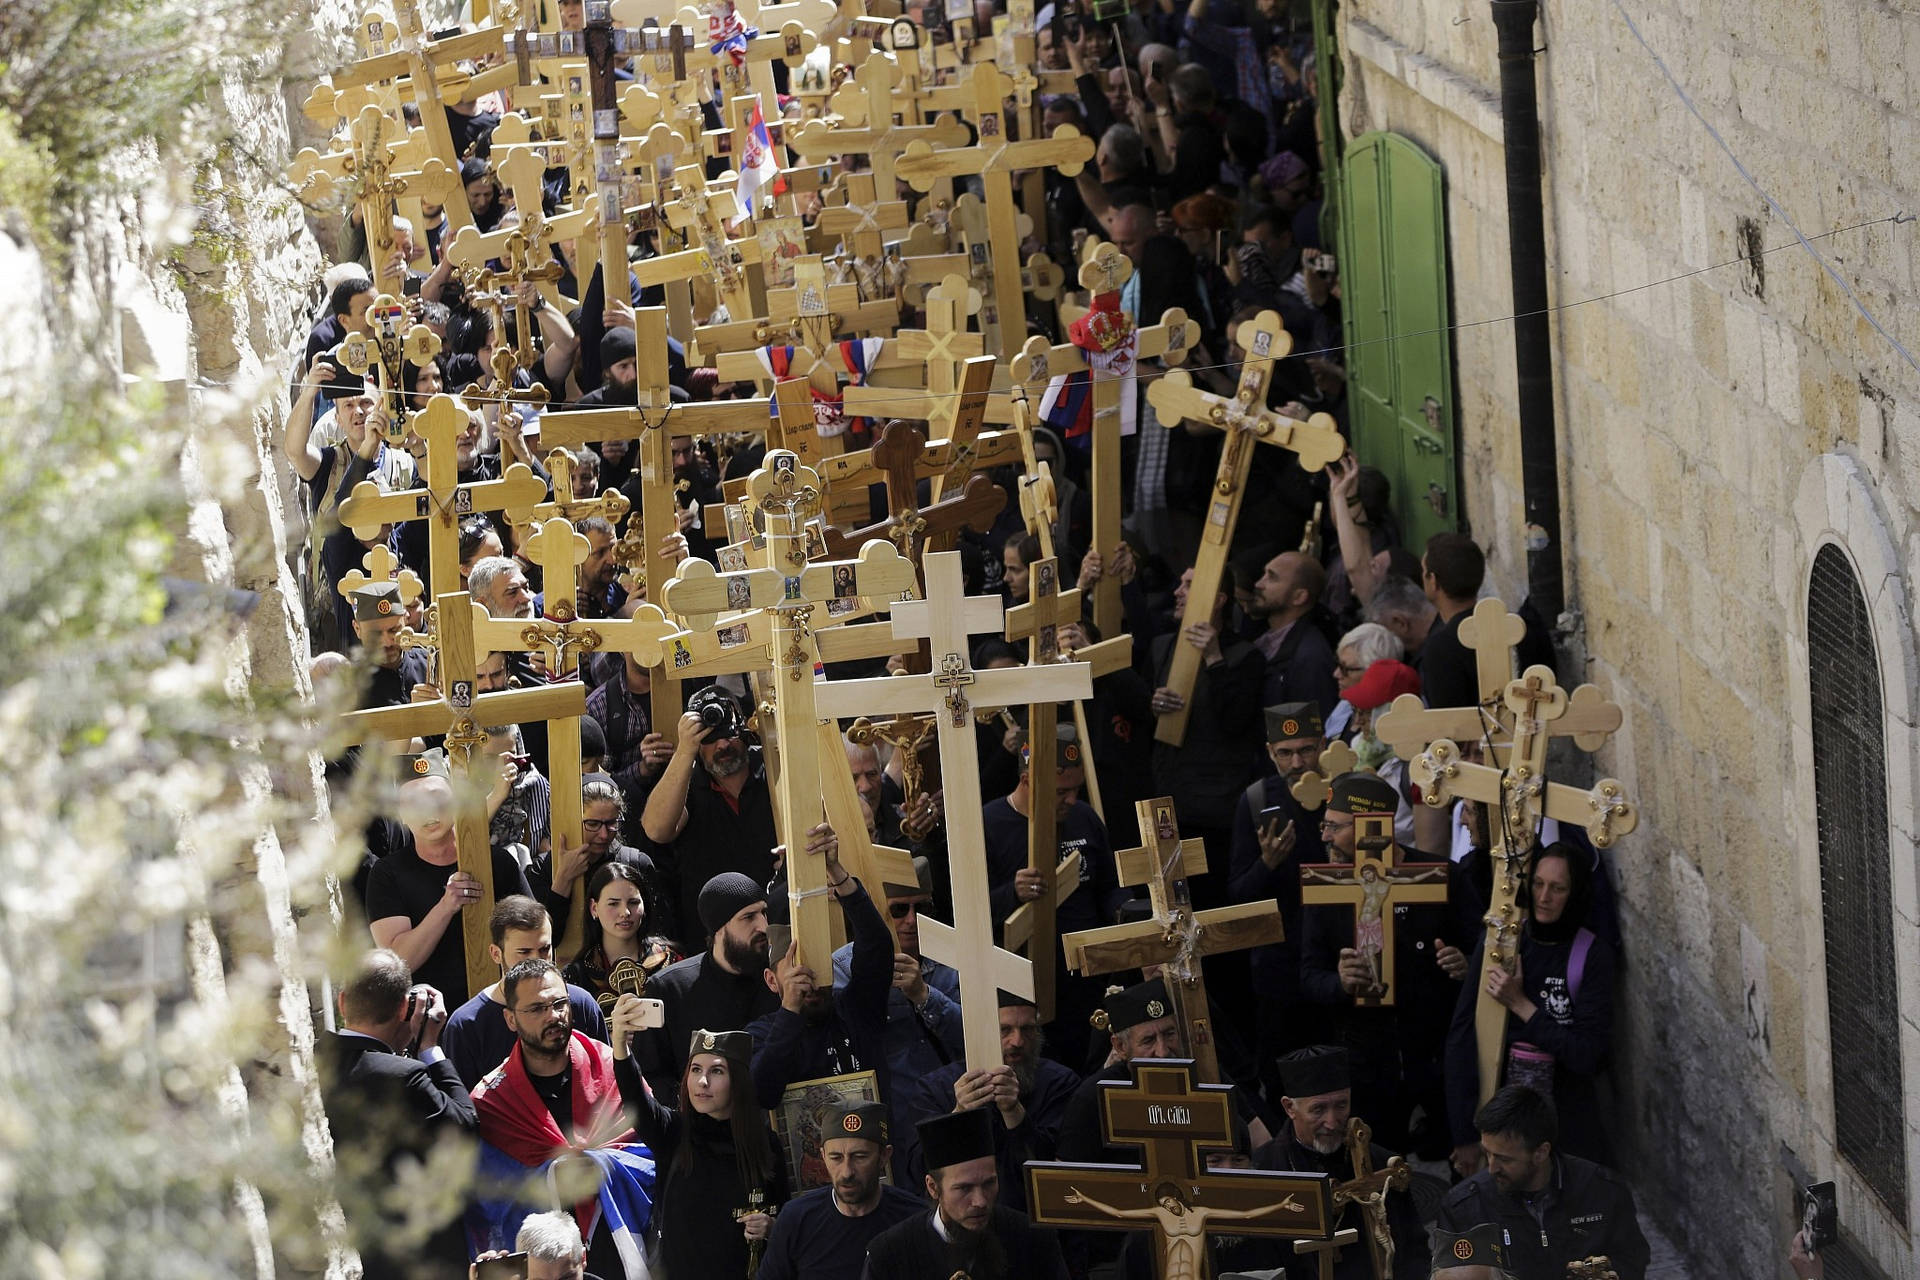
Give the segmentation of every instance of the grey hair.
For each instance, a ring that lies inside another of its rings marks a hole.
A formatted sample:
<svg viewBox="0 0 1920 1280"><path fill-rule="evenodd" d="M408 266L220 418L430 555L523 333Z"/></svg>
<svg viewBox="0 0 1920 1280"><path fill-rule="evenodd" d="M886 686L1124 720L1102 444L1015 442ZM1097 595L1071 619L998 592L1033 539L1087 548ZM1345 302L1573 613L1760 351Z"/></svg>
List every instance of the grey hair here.
<svg viewBox="0 0 1920 1280"><path fill-rule="evenodd" d="M1101 142L1120 168L1130 171L1139 167L1144 162L1145 148L1144 141L1138 131L1130 125L1115 122L1102 136Z"/></svg>
<svg viewBox="0 0 1920 1280"><path fill-rule="evenodd" d="M1402 578L1390 577L1377 588L1366 609L1366 617L1369 622L1380 622L1387 617L1400 616L1415 620L1430 611L1432 607L1420 586Z"/></svg>
<svg viewBox="0 0 1920 1280"><path fill-rule="evenodd" d="M584 1251L580 1232L571 1214L564 1212L549 1212L530 1215L523 1222L514 1241L516 1249L528 1254L530 1259L550 1262L577 1263L581 1261Z"/></svg>
<svg viewBox="0 0 1920 1280"><path fill-rule="evenodd" d="M469 571L468 582L469 592L474 596L490 595L497 581L518 567L514 560L505 556L488 556L477 560Z"/></svg>
<svg viewBox="0 0 1920 1280"><path fill-rule="evenodd" d="M1385 627L1376 622L1365 622L1344 633L1335 649L1353 648L1359 666L1364 669L1381 660L1400 661L1404 656L1404 646L1401 640Z"/></svg>

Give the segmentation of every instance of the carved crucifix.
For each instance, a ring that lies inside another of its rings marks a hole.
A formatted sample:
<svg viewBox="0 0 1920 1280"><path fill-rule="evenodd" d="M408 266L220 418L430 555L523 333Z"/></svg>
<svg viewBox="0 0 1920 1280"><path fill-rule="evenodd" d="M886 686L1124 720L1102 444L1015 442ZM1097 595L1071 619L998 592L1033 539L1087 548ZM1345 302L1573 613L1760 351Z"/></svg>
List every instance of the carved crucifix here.
<svg viewBox="0 0 1920 1280"><path fill-rule="evenodd" d="M1386 1197L1392 1191L1405 1191L1410 1183L1411 1171L1404 1158L1396 1155L1390 1158L1385 1168L1377 1171L1372 1168L1372 1130L1362 1118L1354 1116L1349 1119L1346 1137L1346 1148L1353 1173L1353 1178L1333 1186L1333 1209L1337 1215L1350 1203L1360 1209L1376 1280L1393 1280L1395 1247L1388 1220Z"/></svg>
<svg viewBox="0 0 1920 1280"><path fill-rule="evenodd" d="M1181 839L1173 801L1167 796L1135 802L1143 846L1115 853L1121 885L1148 885L1153 914L1149 920L1072 933L1061 938L1069 969L1082 973L1113 973L1159 964L1190 1052L1197 1061L1203 1079L1216 1083L1220 1076L1202 965L1204 956L1281 942L1285 933L1277 902L1272 899L1195 911L1187 880L1208 870L1204 844L1198 839Z"/></svg>
<svg viewBox="0 0 1920 1280"><path fill-rule="evenodd" d="M918 564L928 539L964 528L985 531L1006 504L1006 493L984 475L973 475L964 488L921 508L917 501L916 467L927 445L924 433L910 421L896 420L886 425L872 455L887 477L889 515L885 521L848 531L829 528L826 533L827 554L843 556L875 536L892 540L904 556Z"/></svg>
<svg viewBox="0 0 1920 1280"><path fill-rule="evenodd" d="M1370 1007L1395 1005L1394 907L1405 903L1446 903L1450 864L1400 864L1393 831L1394 813L1354 814L1356 853L1353 863L1303 864L1300 869L1303 906L1351 905L1355 919L1355 948L1372 970L1372 984L1354 997L1356 1004Z"/></svg>
<svg viewBox="0 0 1920 1280"><path fill-rule="evenodd" d="M1234 397L1228 398L1195 389L1187 372L1175 370L1148 389L1147 397L1165 427L1177 430L1183 421L1197 421L1217 428L1225 434L1185 612L1180 623L1181 631L1209 619L1225 568L1245 492L1255 442L1293 450L1305 470L1316 471L1337 460L1347 448L1331 415L1317 414L1304 423L1267 410L1266 399L1273 366L1290 351L1291 339L1275 311L1265 311L1240 326L1235 336L1245 355ZM1182 697L1180 709L1159 715L1155 739L1176 746L1183 742L1201 651L1188 643L1174 644L1166 684Z"/></svg>
<svg viewBox="0 0 1920 1280"><path fill-rule="evenodd" d="M1153 1230L1161 1280L1200 1280L1212 1274L1209 1238L1218 1234L1325 1238L1333 1233L1328 1174L1206 1168L1205 1152L1233 1149L1233 1121L1229 1086L1193 1082L1191 1062L1179 1059L1132 1062L1130 1081L1102 1081L1099 1086L1103 1136L1110 1145L1139 1145L1143 1154L1139 1167L1030 1160L1026 1166L1028 1208L1034 1223L1055 1227L1115 1231Z"/></svg>

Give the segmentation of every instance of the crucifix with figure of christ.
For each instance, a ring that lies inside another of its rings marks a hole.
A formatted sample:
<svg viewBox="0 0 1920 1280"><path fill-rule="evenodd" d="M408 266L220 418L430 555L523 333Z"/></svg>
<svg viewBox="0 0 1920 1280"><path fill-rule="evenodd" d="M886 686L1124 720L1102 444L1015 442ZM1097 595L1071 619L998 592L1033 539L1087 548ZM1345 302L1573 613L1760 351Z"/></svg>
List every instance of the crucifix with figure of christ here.
<svg viewBox="0 0 1920 1280"><path fill-rule="evenodd" d="M1353 1174L1349 1180L1334 1184L1332 1191L1332 1206L1337 1216L1350 1203L1360 1209L1375 1280L1393 1280L1395 1245L1389 1225L1386 1198L1390 1192L1407 1190L1411 1179L1411 1170L1402 1156L1390 1157L1384 1169L1376 1170L1372 1167L1372 1129L1361 1117L1354 1116L1349 1119L1345 1142Z"/></svg>
<svg viewBox="0 0 1920 1280"><path fill-rule="evenodd" d="M1230 1087L1210 1082L1194 1084L1191 1060L1134 1060L1130 1080L1101 1081L1098 1087L1103 1136L1110 1145L1137 1145L1143 1150L1139 1166L1030 1161L1026 1165L1028 1213L1036 1224L1064 1228L1116 1231L1153 1230L1159 1280L1204 1280L1213 1273L1208 1238L1218 1235L1251 1235L1325 1239L1332 1234L1329 1174L1206 1168L1207 1151L1232 1152L1234 1133Z"/></svg>
<svg viewBox="0 0 1920 1280"><path fill-rule="evenodd" d="M497 480L461 484L457 476L456 439L467 424L467 412L453 396L437 393L413 420L412 429L425 442L424 487L385 494L373 480L362 480L336 510L339 521L364 541L375 538L382 526L419 518L427 521L429 556L429 588L438 591L459 584L459 520L472 513L528 506L544 499L548 487L523 464L515 463Z"/></svg>
<svg viewBox="0 0 1920 1280"><path fill-rule="evenodd" d="M954 924L949 928L928 920L921 923L922 951L954 967L960 976L966 1061L971 1068L989 1068L1001 1064L996 987L1033 998L1032 965L994 944L994 924L988 901L988 881L974 720L975 706L1006 706L1090 696L1090 680L1084 665L977 670L971 666L969 634L1001 630L1002 603L995 597L966 597L958 552L941 552L925 557L926 599L900 602L893 607L893 629L901 638L928 638L931 649L931 673L822 683L816 693L818 710L838 718L935 711L943 782Z"/></svg>
<svg viewBox="0 0 1920 1280"><path fill-rule="evenodd" d="M1119 309L1119 294L1134 271L1131 262L1112 244L1100 243L1093 247L1077 274L1081 286L1092 291L1096 307L1073 325L1074 341L1055 346L1038 336L1028 339L1011 364L1011 379L1032 394L1044 389L1052 396L1071 395L1066 382L1082 372L1090 377L1093 532L1093 549L1110 558L1121 541L1120 454L1123 436L1132 433L1136 394L1135 378L1139 360L1157 358L1169 365L1182 362L1196 333L1181 308L1167 309L1158 325L1138 326ZM1118 635L1123 628L1119 580L1104 574L1094 588L1094 620L1102 637Z"/></svg>
<svg viewBox="0 0 1920 1280"><path fill-rule="evenodd" d="M323 155L313 148L303 148L287 171L302 201L328 196L336 186L351 185L353 198L357 201L368 242L368 257L376 295L403 296L403 281L393 275L389 266L395 250L392 206L401 196L428 197L442 202L457 186L455 172L438 156L424 155L417 169L411 169L394 153L406 144L404 139L394 140L401 128L377 106L367 105L352 117L346 150Z"/></svg>
<svg viewBox="0 0 1920 1280"><path fill-rule="evenodd" d="M1266 401L1273 368L1290 351L1291 339L1276 312L1269 310L1240 325L1234 338L1245 354L1235 394L1230 398L1196 389L1186 371L1171 371L1146 392L1164 428L1177 429L1187 420L1222 430L1224 437L1180 632L1209 620L1225 569L1244 496L1256 442L1292 450L1305 470L1317 472L1343 455L1347 446L1331 416L1321 412L1302 422L1266 409ZM1182 698L1178 709L1160 714L1155 731L1156 740L1176 746L1184 740L1193 687L1200 666L1201 650L1184 641L1173 645L1166 685Z"/></svg>
<svg viewBox="0 0 1920 1280"><path fill-rule="evenodd" d="M574 478L578 465L566 450L555 448L547 455L546 466L552 481L551 499L526 508L509 509L505 514L518 539L525 536L531 526L540 525L555 517L575 522L595 517L604 519L617 528L630 510L630 500L617 489L606 488L597 496L580 496L575 493Z"/></svg>
<svg viewBox="0 0 1920 1280"><path fill-rule="evenodd" d="M549 720L575 725L585 710L585 691L580 682L475 695L477 656L471 596L464 591L441 594L433 610L442 698L432 701L358 711L341 716L337 726L337 740L346 746L371 741L400 741L443 733L451 770L457 811L458 870L473 876L481 886L480 898L461 909L461 929L470 996L494 982L499 973L489 958L489 923L495 899L492 855L485 802L486 782L475 776L475 752L486 743L485 725ZM577 754L577 728L573 738Z"/></svg>
<svg viewBox="0 0 1920 1280"><path fill-rule="evenodd" d="M1159 964L1183 1031L1187 1050L1196 1059L1202 1078L1211 1083L1221 1078L1202 966L1204 956L1282 942L1285 932L1277 902L1271 899L1195 911L1187 880L1208 870L1204 844L1197 838L1181 839L1173 799L1160 797L1135 802L1143 847L1115 852L1119 881L1123 886L1148 885L1152 914L1148 920L1067 934L1061 940L1069 969L1084 974L1114 973Z"/></svg>
<svg viewBox="0 0 1920 1280"><path fill-rule="evenodd" d="M1605 848L1637 826L1637 811L1619 780L1604 777L1587 790L1552 782L1546 777L1546 753L1550 737L1567 735L1583 750L1595 751L1621 723L1621 711L1588 685L1567 694L1545 666L1534 666L1511 680L1512 651L1524 634L1524 623L1496 599L1483 599L1460 627L1461 642L1475 651L1482 703L1470 708L1424 708L1416 696L1403 694L1376 723L1375 733L1409 763L1409 776L1421 787L1423 802L1436 808L1461 798L1487 805L1493 879L1481 968L1477 976L1476 1034L1481 1102L1500 1087L1508 1010L1485 991L1491 966L1513 967L1521 925L1518 892L1527 857L1538 843L1542 818L1583 827L1596 848ZM1486 748L1488 763L1469 762L1453 735Z"/></svg>
<svg viewBox="0 0 1920 1280"><path fill-rule="evenodd" d="M1355 829L1355 855L1352 863L1303 864L1300 868L1303 906L1351 905L1355 921L1355 949L1371 971L1371 983L1353 997L1356 1005L1372 1007L1396 1004L1394 908L1411 903L1445 904L1448 897L1449 864L1400 863L1394 836L1394 811L1350 815Z"/></svg>
<svg viewBox="0 0 1920 1280"><path fill-rule="evenodd" d="M773 723L783 750L775 790L775 821L789 849L787 876L798 962L825 973L832 949L825 861L800 855L810 830L822 820L823 811L816 696L827 685L815 683L814 669L819 658L811 620L815 609L837 598L856 598L881 609L913 589L913 568L888 542L876 541L861 547L857 561L808 562L805 527L823 501L817 476L789 451L775 449L750 479L749 492L765 523L770 566L720 574L705 560L688 559L662 593L667 606L697 631L707 630L722 613L758 609L772 613L772 678L765 686L774 703Z"/></svg>
<svg viewBox="0 0 1920 1280"><path fill-rule="evenodd" d="M886 474L889 512L885 520L845 532L830 526L825 535L828 554L843 557L875 537L890 539L909 560L920 562L923 548L932 537L966 528L985 532L1006 504L1006 493L984 475L973 475L964 488L921 507L917 502L916 466L926 447L926 434L909 420L894 420L886 425L872 455Z"/></svg>

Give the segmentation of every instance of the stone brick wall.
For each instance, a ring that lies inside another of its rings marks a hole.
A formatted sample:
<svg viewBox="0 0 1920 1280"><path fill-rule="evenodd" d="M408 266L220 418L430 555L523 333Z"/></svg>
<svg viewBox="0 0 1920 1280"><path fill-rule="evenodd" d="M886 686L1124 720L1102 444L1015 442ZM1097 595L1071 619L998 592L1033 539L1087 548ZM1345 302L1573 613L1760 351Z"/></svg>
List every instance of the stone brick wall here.
<svg viewBox="0 0 1920 1280"><path fill-rule="evenodd" d="M1803 611L1808 567L1822 539L1846 545L1875 609L1884 686L1905 686L1912 665L1912 621L1904 606L1912 508L1920 496L1920 377L1861 319L1813 260L1794 241L1674 95L1609 2L1544 5L1539 66L1555 323L1569 601L1585 615L1586 675L1627 708L1627 725L1600 765L1630 782L1644 809L1641 829L1616 852L1629 954L1614 1072L1621 1130L1644 1193L1690 1249L1699 1275L1776 1275L1789 1231L1779 1173L1782 1144L1822 1176L1842 1178L1842 1217L1889 1275L1914 1274L1916 1253L1834 1160L1825 1029L1830 1016L1903 1016L1908 1074L1919 1066L1912 968L1900 1011L1827 1010L1809 744ZM1630 0L1628 12L1734 150L1809 236L1917 206L1919 20L1869 0L1800 0L1755 6ZM1485 3L1347 0L1338 29L1348 74L1340 114L1347 133L1393 129L1424 145L1446 167L1456 323L1510 312L1494 28ZM1492 584L1515 600L1525 581L1510 327L1487 324L1457 335L1465 514L1490 556ZM1885 225L1816 241L1871 310L1912 349L1920 336L1912 305L1915 227ZM1915 954L1911 722L1904 687L1888 697L1896 926L1901 956ZM1908 1089L1909 1153L1920 1096Z"/></svg>

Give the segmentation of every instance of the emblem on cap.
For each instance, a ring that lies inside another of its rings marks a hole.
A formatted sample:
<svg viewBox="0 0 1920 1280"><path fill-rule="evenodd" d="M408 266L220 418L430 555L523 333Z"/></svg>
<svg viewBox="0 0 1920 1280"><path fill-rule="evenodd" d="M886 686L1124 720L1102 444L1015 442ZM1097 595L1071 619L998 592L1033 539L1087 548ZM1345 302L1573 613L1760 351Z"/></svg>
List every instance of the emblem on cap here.
<svg viewBox="0 0 1920 1280"><path fill-rule="evenodd" d="M714 1033L709 1032L704 1035L702 1045L704 1050L712 1051L716 1045L716 1037Z"/></svg>
<svg viewBox="0 0 1920 1280"><path fill-rule="evenodd" d="M429 762L424 758L416 758L412 763L412 768L414 773L422 775L428 773L430 766Z"/></svg>
<svg viewBox="0 0 1920 1280"><path fill-rule="evenodd" d="M862 1119L858 1114L850 1113L844 1116L842 1123L843 1130L848 1134L858 1133L862 1126Z"/></svg>
<svg viewBox="0 0 1920 1280"><path fill-rule="evenodd" d="M1299 720L1289 717L1282 722L1281 727L1283 733L1290 737L1299 735L1300 729Z"/></svg>
<svg viewBox="0 0 1920 1280"><path fill-rule="evenodd" d="M1079 749L1077 745L1073 744L1067 744L1064 748L1063 754L1065 759L1070 762L1076 762L1079 758Z"/></svg>
<svg viewBox="0 0 1920 1280"><path fill-rule="evenodd" d="M1163 1003L1157 999L1148 1001L1146 1008L1150 1017L1157 1018L1165 1016L1165 1007Z"/></svg>
<svg viewBox="0 0 1920 1280"><path fill-rule="evenodd" d="M384 615L391 613L392 609L391 602L384 598L377 601L375 607L377 613Z"/></svg>
<svg viewBox="0 0 1920 1280"><path fill-rule="evenodd" d="M1452 1251L1457 1259L1464 1260L1471 1259L1475 1251L1472 1242L1466 1239L1460 1239L1453 1242Z"/></svg>

